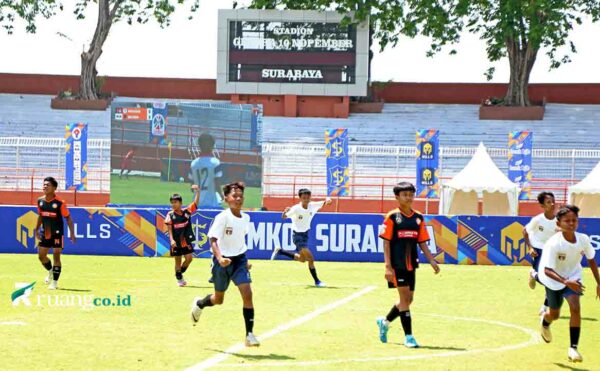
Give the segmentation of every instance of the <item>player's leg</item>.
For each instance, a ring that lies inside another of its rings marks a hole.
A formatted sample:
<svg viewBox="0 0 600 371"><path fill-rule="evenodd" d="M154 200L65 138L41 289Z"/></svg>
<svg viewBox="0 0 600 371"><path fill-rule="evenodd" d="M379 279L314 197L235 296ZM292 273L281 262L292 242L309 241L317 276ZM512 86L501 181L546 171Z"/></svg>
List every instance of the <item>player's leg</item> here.
<svg viewBox="0 0 600 371"><path fill-rule="evenodd" d="M414 282L415 271L410 272L406 272L406 281L407 285L398 287L398 291L400 300L398 306L399 315L405 335L405 340L404 345L410 348L416 348L419 346L414 337L412 331L412 318L410 310L410 306L412 303L414 298L415 280Z"/></svg>
<svg viewBox="0 0 600 371"><path fill-rule="evenodd" d="M251 287L252 282L250 273L248 260L244 254L232 261L232 267L233 271L231 279L238 288L242 297L243 305L242 311L245 324L245 345L249 347L257 346L261 345L253 334L254 318L254 314L253 295Z"/></svg>
<svg viewBox="0 0 600 371"><path fill-rule="evenodd" d="M301 249L300 254L308 263L309 270L311 275L314 280L315 284L315 286L320 287L324 287L326 286L324 282L323 282L318 278L314 262L315 262L314 257L312 253L308 248L305 247Z"/></svg>
<svg viewBox="0 0 600 371"><path fill-rule="evenodd" d="M192 262L193 258L193 254L191 252L184 255L184 261L182 262L181 269L182 274L185 273L188 268Z"/></svg>
<svg viewBox="0 0 600 371"><path fill-rule="evenodd" d="M213 256L213 262L212 275L214 282L214 294L209 294L203 298L199 297L195 297L192 304L191 314L191 318L194 324L198 321L202 311L204 308L223 304L225 293L230 283L233 270L231 263L228 267L223 267L215 261Z"/></svg>
<svg viewBox="0 0 600 371"><path fill-rule="evenodd" d="M179 254L174 253L174 251L172 250L174 261L175 276L178 284L181 287L185 286L186 284L184 280L183 281L183 277L181 269L182 264L181 263L181 255Z"/></svg>
<svg viewBox="0 0 600 371"><path fill-rule="evenodd" d="M529 279L529 288L534 289L538 280L538 271L539 265L541 258L542 251L541 249L533 248L534 252L535 250L536 255L532 260L532 269L530 270Z"/></svg>
<svg viewBox="0 0 600 371"><path fill-rule="evenodd" d="M553 321L557 320L560 316L560 309L562 305L563 301L563 295L564 289L556 291L546 288L546 296L548 303L548 309L541 316L541 335L544 341L548 343L552 341L552 334L550 330L550 326Z"/></svg>
<svg viewBox="0 0 600 371"><path fill-rule="evenodd" d="M54 242L56 243L53 249L53 257L52 280L48 288L51 289L58 289L58 281L60 277L62 269L61 255L62 253L62 238Z"/></svg>
<svg viewBox="0 0 600 371"><path fill-rule="evenodd" d="M47 255L48 255L50 249L46 247L38 246L38 258L43 266L47 271L48 273L46 278L45 279L45 283L48 284L52 281L53 277L52 263L48 257Z"/></svg>
<svg viewBox="0 0 600 371"><path fill-rule="evenodd" d="M580 295L576 293L570 292L565 299L569 305L570 311L570 347L568 353L568 357L570 361L575 362L582 362L582 357L578 350L578 346L581 329L581 316Z"/></svg>

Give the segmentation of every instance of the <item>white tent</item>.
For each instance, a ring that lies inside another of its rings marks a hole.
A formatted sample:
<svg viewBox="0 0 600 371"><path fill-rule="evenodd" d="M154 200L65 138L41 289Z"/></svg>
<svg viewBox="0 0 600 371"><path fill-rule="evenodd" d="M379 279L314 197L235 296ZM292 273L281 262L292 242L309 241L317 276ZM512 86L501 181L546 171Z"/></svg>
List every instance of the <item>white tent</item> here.
<svg viewBox="0 0 600 371"><path fill-rule="evenodd" d="M595 167L582 181L575 185L569 187L569 201L580 208L580 216L591 217L600 217L600 161Z"/></svg>
<svg viewBox="0 0 600 371"><path fill-rule="evenodd" d="M478 215L479 196L483 197L483 215L518 215L518 199L520 191L518 185L510 181L506 175L498 168L489 155L484 145L481 142L476 152L467 165L455 176L449 181L441 185L440 213L445 215L470 214Z"/></svg>

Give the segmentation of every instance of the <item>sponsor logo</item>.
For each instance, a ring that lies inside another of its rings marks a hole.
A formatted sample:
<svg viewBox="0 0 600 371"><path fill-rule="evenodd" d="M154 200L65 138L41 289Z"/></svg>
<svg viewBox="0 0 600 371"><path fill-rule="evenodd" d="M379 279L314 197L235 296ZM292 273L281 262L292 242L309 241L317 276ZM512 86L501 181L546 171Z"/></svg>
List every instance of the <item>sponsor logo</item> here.
<svg viewBox="0 0 600 371"><path fill-rule="evenodd" d="M515 222L502 229L501 234L501 250L504 255L513 262L522 262L526 257L526 245L522 233L523 227L519 222Z"/></svg>
<svg viewBox="0 0 600 371"><path fill-rule="evenodd" d="M180 229L186 227L188 224L188 222L183 222L185 223L180 223L174 224L174 228L176 229Z"/></svg>
<svg viewBox="0 0 600 371"><path fill-rule="evenodd" d="M421 159L430 160L434 159L434 144L431 142L425 142L421 144Z"/></svg>
<svg viewBox="0 0 600 371"><path fill-rule="evenodd" d="M35 227L37 222L38 215L33 211L29 211L18 218L16 222L16 238L23 247L28 248L29 244L29 240L34 238Z"/></svg>
<svg viewBox="0 0 600 371"><path fill-rule="evenodd" d="M397 232L397 237L400 238L409 238L414 239L418 238L418 231L405 230L401 230Z"/></svg>
<svg viewBox="0 0 600 371"><path fill-rule="evenodd" d="M14 306L19 306L22 302L26 306L31 306L30 297L36 282L30 283L15 283L16 290L11 294L11 299Z"/></svg>
<svg viewBox="0 0 600 371"><path fill-rule="evenodd" d="M434 184L433 174L433 170L429 168L426 168L422 170L421 175L421 184L429 186Z"/></svg>

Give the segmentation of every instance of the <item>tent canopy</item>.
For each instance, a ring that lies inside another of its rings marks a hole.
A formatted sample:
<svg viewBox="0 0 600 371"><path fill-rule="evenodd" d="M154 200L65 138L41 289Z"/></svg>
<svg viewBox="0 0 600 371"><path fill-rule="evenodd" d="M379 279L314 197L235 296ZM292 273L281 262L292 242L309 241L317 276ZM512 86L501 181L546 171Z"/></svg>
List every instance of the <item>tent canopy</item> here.
<svg viewBox="0 0 600 371"><path fill-rule="evenodd" d="M441 203L440 207L442 214L455 214L462 213L473 214L473 210L477 210L478 199L477 194L483 194L484 215L517 215L518 209L518 199L520 190L517 184L511 182L508 178L495 164L482 143L481 142L475 154L466 166L452 179L442 185Z"/></svg>
<svg viewBox="0 0 600 371"><path fill-rule="evenodd" d="M580 216L589 217L600 217L600 161L595 167L582 181L575 185L569 187L569 197L570 203L577 205L580 209Z"/></svg>
<svg viewBox="0 0 600 371"><path fill-rule="evenodd" d="M577 184L569 187L569 193L571 194L575 193L596 194L600 194L600 161L589 174L581 181Z"/></svg>

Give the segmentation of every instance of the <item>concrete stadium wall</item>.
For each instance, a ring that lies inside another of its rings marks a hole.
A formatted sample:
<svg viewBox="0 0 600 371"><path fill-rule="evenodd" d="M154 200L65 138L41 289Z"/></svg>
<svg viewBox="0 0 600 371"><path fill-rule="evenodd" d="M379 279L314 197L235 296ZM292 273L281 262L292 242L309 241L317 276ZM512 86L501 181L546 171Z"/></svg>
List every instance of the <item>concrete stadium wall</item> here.
<svg viewBox="0 0 600 371"><path fill-rule="evenodd" d="M437 262L448 264L511 265L529 265L530 261L522 234L523 225L530 219L521 217L439 216L427 215L426 222L431 239L429 247ZM168 209L92 208L74 208L70 210L75 223L76 246L65 238L65 254L159 257L169 255L169 241L165 233L164 216ZM310 246L319 261L383 262L383 242L378 237L383 219L382 214L358 214L320 213L315 216L310 233ZM250 259L269 259L275 246L280 246L286 250L293 250L290 221L281 221L281 214L270 212L249 212L252 223L247 239L249 248L248 255ZM0 253L36 253L34 231L37 219L36 207L0 206L0 224L4 238L0 248ZM192 222L199 243L196 247L196 256L201 257L210 257L207 231L218 211L200 210L194 214ZM580 231L590 235L595 250L600 250L600 219L584 219L580 220ZM596 260L600 262L600 254L596 254Z"/></svg>

